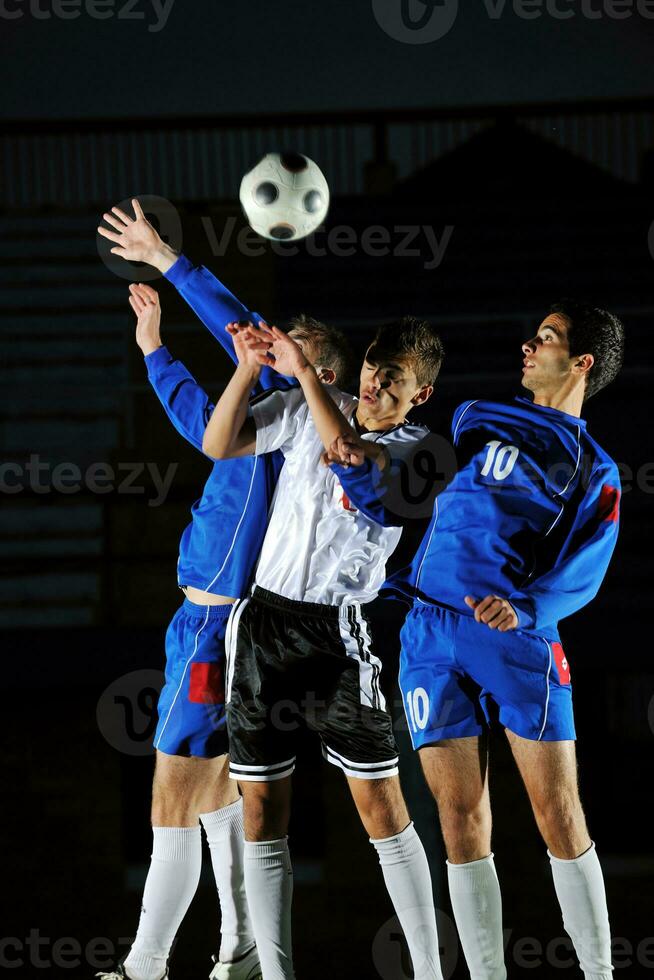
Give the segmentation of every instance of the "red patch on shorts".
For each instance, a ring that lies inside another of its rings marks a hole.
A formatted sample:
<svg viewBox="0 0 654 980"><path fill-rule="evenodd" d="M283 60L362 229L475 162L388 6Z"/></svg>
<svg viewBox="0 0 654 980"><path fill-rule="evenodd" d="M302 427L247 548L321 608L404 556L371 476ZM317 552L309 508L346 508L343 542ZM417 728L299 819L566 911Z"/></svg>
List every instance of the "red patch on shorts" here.
<svg viewBox="0 0 654 980"><path fill-rule="evenodd" d="M601 490L599 504L599 513L602 521L611 522L617 522L619 517L619 506L621 494L619 489L614 488L609 485L604 485Z"/></svg>
<svg viewBox="0 0 654 980"><path fill-rule="evenodd" d="M552 643L552 651L554 656L559 678L559 682L562 684L571 684L570 666L561 644L559 643Z"/></svg>
<svg viewBox="0 0 654 980"><path fill-rule="evenodd" d="M188 699L191 703L210 704L217 704L224 703L225 697L223 672L220 664L203 662L191 663L189 695Z"/></svg>

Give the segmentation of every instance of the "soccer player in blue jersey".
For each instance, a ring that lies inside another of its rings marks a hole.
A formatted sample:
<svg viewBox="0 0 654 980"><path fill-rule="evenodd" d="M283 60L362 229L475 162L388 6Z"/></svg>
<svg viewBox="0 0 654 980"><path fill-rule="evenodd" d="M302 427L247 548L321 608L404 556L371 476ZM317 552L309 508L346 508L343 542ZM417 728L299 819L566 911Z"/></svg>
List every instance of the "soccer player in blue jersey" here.
<svg viewBox="0 0 654 980"><path fill-rule="evenodd" d="M245 594L266 528L266 516L283 458L279 452L260 457L214 463L199 501L193 505L192 520L181 539L177 579L186 596L169 627L166 639L166 681L158 704L159 722L155 736L156 762L152 802L153 848L136 939L127 957L107 979L158 980L167 975L167 961L175 936L198 886L201 864L201 824L207 836L219 895L222 922L220 950L211 977L215 980L254 980L262 975L243 888L243 810L236 786L228 779L223 670L225 625L235 599ZM109 227L98 230L115 244L113 251L125 259L152 264L172 282L233 359L235 346L226 326L232 320L258 319L204 268L195 268L163 243L134 200L135 220L116 207L104 216ZM175 428L199 451L214 404L182 364L161 344L159 296L147 285L130 286L130 302L138 317L136 339L145 357L149 380ZM305 316L295 321L291 334L310 360L319 365L320 378L334 382L347 368L347 351L342 335ZM264 367L254 393L270 387L284 389L294 382Z"/></svg>
<svg viewBox="0 0 654 980"><path fill-rule="evenodd" d="M486 734L488 723L497 718L505 730L550 858L554 884L565 924L587 980L609 980L612 974L610 933L602 871L587 826L578 791L570 666L560 641L558 622L583 607L596 595L608 566L618 534L620 484L617 466L590 435L581 416L583 403L615 378L623 361L624 330L614 314L568 300L554 306L524 347L522 385L533 394L510 402L468 401L456 409L452 433L458 457L458 473L436 500L432 521L413 563L390 580L388 586L414 600L403 629L400 680L411 736L438 807L447 853L451 899L467 963L473 980L503 980L507 975L504 962L500 889L491 851L491 815ZM359 467L365 459L355 436L331 447L332 456ZM356 505L366 506L355 480L347 492Z"/></svg>

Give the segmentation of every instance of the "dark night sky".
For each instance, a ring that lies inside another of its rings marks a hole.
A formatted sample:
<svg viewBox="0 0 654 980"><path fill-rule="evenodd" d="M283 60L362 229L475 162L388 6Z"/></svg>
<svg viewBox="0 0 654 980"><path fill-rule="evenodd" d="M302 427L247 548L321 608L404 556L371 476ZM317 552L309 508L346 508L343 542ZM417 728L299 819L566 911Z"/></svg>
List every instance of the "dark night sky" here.
<svg viewBox="0 0 654 980"><path fill-rule="evenodd" d="M7 118L290 111L299 109L544 100L652 94L654 22L636 14L619 21L605 15L595 21L581 14L582 0L555 0L560 10L575 9L575 18L563 21L545 13L536 21L519 18L508 0L499 19L488 14L500 0L462 0L454 25L442 39L423 45L401 43L385 34L373 16L372 0L330 0L318 4L297 0L174 0L165 26L157 32L147 29L160 23L161 0L129 0L140 20L125 19L125 0L115 0L112 18L97 21L84 12L75 20L37 20L30 8L46 9L54 0L4 0L4 9L22 12L23 17L0 22L2 38L0 81L4 95L0 112ZM583 0L594 10L602 9L611 0ZM113 0L100 0L108 12ZM76 0L65 0L73 13ZM81 11L90 0L77 0ZM401 0L374 0L389 5Z"/></svg>

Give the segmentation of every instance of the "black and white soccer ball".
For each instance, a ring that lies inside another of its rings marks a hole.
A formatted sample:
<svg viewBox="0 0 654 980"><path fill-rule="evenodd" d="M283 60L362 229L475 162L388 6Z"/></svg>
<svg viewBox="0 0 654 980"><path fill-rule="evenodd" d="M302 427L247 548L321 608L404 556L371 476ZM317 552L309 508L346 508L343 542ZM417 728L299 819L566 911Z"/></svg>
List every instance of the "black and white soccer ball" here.
<svg viewBox="0 0 654 980"><path fill-rule="evenodd" d="M325 219L329 206L329 186L319 167L310 158L298 153L268 153L243 178L240 188L240 200L250 226L261 236L278 241L290 241L302 239L316 230Z"/></svg>

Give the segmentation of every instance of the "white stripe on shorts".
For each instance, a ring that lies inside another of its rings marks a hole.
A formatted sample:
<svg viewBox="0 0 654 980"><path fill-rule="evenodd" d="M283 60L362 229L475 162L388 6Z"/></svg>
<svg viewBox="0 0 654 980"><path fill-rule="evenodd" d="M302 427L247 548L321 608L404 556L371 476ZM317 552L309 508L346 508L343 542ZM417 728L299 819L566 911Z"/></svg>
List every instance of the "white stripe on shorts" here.
<svg viewBox="0 0 654 980"><path fill-rule="evenodd" d="M399 771L399 757L382 762L372 763L355 763L345 758L323 743L322 750L324 758L330 763L340 768L348 776L362 779L377 780L398 775Z"/></svg>
<svg viewBox="0 0 654 980"><path fill-rule="evenodd" d="M362 614L360 604L355 603L341 608L339 616L339 628L342 641L348 656L358 662L359 669L360 703L369 707L383 710L387 707L379 685L382 666L381 662L371 651L371 639L365 618Z"/></svg>
<svg viewBox="0 0 654 980"><path fill-rule="evenodd" d="M227 679L225 695L225 703L229 704L231 697L231 693L235 664L237 638L238 628L241 616L250 600L246 598L234 603L227 622L225 640L225 650L227 673Z"/></svg>
<svg viewBox="0 0 654 980"><path fill-rule="evenodd" d="M291 775L295 768L296 757L292 757L291 759L284 762L265 765L242 765L236 762L230 761L230 778L240 781L267 782L281 779Z"/></svg>

